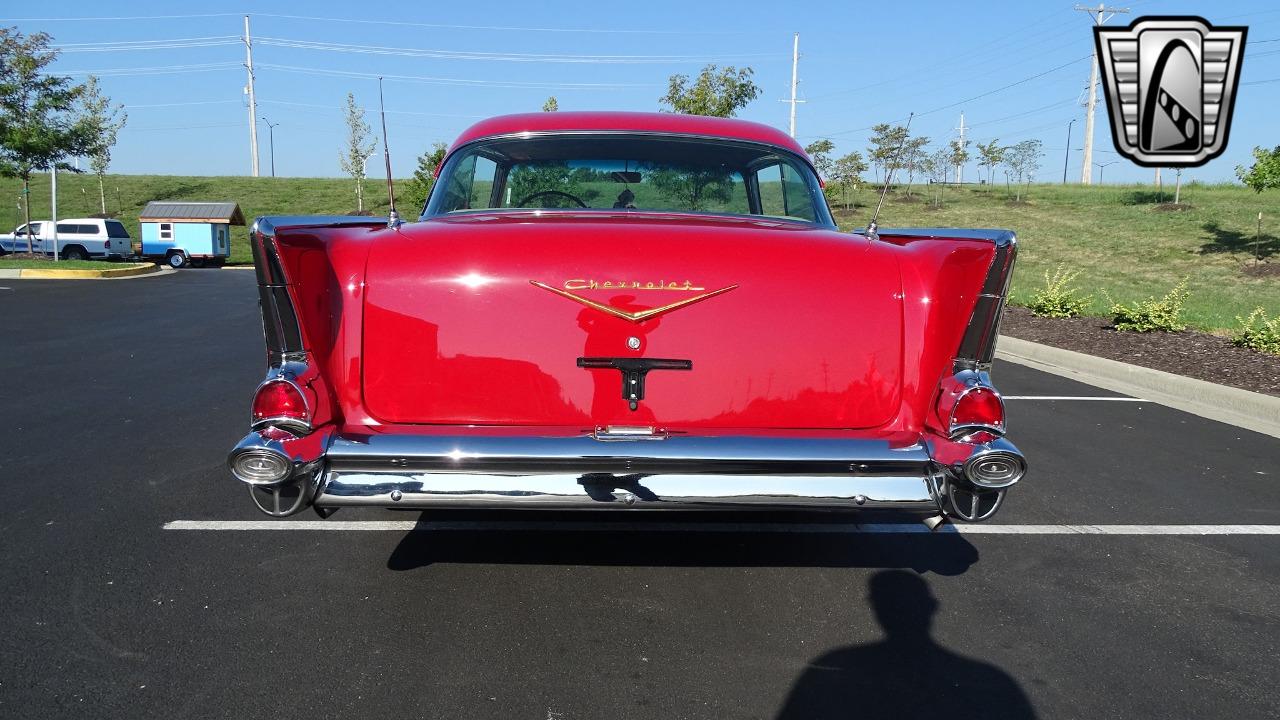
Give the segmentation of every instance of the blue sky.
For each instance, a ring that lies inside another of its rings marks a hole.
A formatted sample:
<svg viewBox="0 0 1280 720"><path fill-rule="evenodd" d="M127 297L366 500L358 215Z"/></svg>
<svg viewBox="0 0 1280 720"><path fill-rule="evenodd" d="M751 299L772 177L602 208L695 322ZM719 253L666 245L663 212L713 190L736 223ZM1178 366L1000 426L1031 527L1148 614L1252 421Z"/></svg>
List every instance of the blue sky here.
<svg viewBox="0 0 1280 720"><path fill-rule="evenodd" d="M911 129L940 143L952 138L962 110L974 141L1041 139L1046 150L1040 180L1061 181L1069 121L1075 117L1069 177L1079 179L1084 110L1079 103L1088 81L1092 21L1069 0L974 3L936 2L629 2L369 3L239 3L83 2L63 0L20 16L12 3L0 21L26 32L48 31L65 50L55 67L63 73L97 72L107 93L128 108L129 122L115 151L113 171L122 173L249 174L242 14L252 15L259 114L274 123L276 173L291 176L336 176L344 129L341 108L347 91L376 112L378 74L384 75L395 174L407 176L417 155L435 141L450 142L464 127L485 116L538 109L553 94L563 109L656 110L669 74L695 74L705 62L753 67L764 94L739 116L786 129L793 31L801 33L800 98L797 133L803 143L828 136L841 152L865 148L868 126L917 114ZM1280 145L1280 9L1273 0L1226 1L1134 0L1112 24L1124 24L1141 15L1200 14L1213 23L1249 25L1249 40L1228 150L1220 159L1184 173L1184 180L1228 181L1255 145ZM1103 171L1106 182L1149 182L1153 173L1115 155L1101 103L1095 133L1096 163L1114 162ZM262 174L269 173L267 126L259 122Z"/></svg>

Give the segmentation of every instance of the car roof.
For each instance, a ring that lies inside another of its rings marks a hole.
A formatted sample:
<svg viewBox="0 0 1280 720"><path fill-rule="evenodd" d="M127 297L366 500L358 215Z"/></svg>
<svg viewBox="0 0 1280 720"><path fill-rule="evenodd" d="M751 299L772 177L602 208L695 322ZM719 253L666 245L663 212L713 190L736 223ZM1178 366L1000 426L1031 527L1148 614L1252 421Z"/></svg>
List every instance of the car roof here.
<svg viewBox="0 0 1280 720"><path fill-rule="evenodd" d="M112 218L59 218L56 223L94 223L111 221L120 222L118 219ZM45 223L54 222L48 218L43 219L32 219L31 222L34 223L40 222Z"/></svg>
<svg viewBox="0 0 1280 720"><path fill-rule="evenodd" d="M453 149L476 139L530 132L620 131L690 135L756 142L785 148L807 158L802 146L787 134L771 126L737 119L670 113L616 112L593 111L587 112L565 112L557 111L504 115L483 120L466 129L456 140Z"/></svg>

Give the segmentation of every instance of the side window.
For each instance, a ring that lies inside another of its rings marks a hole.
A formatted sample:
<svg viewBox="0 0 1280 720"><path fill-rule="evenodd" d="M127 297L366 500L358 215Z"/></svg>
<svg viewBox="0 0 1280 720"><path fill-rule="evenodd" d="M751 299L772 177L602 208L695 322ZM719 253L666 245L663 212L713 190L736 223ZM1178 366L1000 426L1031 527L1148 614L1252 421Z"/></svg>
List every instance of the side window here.
<svg viewBox="0 0 1280 720"><path fill-rule="evenodd" d="M35 222L37 223L31 223L29 226L24 226L18 229L18 230L15 234L24 236L28 234L28 227L30 228L30 233L33 235L39 235L41 231L41 223Z"/></svg>
<svg viewBox="0 0 1280 720"><path fill-rule="evenodd" d="M217 232L218 244L219 249L226 249L226 235L227 231L226 228L219 227Z"/></svg>
<svg viewBox="0 0 1280 720"><path fill-rule="evenodd" d="M57 223L56 227L58 235L77 234L83 232L80 225L76 225L68 223Z"/></svg>
<svg viewBox="0 0 1280 720"><path fill-rule="evenodd" d="M786 198L783 185L782 166L776 163L761 168L756 172L756 176L762 214L774 216L787 216Z"/></svg>
<svg viewBox="0 0 1280 720"><path fill-rule="evenodd" d="M796 218L811 221L815 220L814 214L813 197L803 177L791 164L784 162L777 162L758 169L756 174L760 197L762 214L766 215Z"/></svg>
<svg viewBox="0 0 1280 720"><path fill-rule="evenodd" d="M444 188L443 203L440 210L444 212L473 209L486 209L490 207L490 200L497 172L497 164L488 158L473 154L460 159L457 166L449 174L448 186Z"/></svg>
<svg viewBox="0 0 1280 720"><path fill-rule="evenodd" d="M107 221L106 226L108 237L115 238L127 238L129 237L128 233L123 224L118 221Z"/></svg>
<svg viewBox="0 0 1280 720"><path fill-rule="evenodd" d="M469 208L491 208L491 199L497 172L497 166L495 162L485 157L477 157L475 163Z"/></svg>
<svg viewBox="0 0 1280 720"><path fill-rule="evenodd" d="M815 221L813 199L808 186L792 165L784 163L781 168L782 187L788 216L811 221Z"/></svg>
<svg viewBox="0 0 1280 720"><path fill-rule="evenodd" d="M173 237L172 223L159 223L159 239L164 240L171 240Z"/></svg>

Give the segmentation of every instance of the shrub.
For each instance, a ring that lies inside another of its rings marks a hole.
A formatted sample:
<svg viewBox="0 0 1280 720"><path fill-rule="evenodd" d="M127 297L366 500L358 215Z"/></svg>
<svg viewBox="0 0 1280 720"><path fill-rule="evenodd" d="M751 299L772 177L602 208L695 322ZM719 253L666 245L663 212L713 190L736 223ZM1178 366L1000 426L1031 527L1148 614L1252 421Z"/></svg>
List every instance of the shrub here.
<svg viewBox="0 0 1280 720"><path fill-rule="evenodd" d="M1112 300L1110 311L1113 316L1113 324L1117 330L1141 332L1159 331L1174 332L1186 330L1181 315L1185 302L1189 295L1186 288L1188 279L1184 279L1159 301L1152 297L1129 306Z"/></svg>
<svg viewBox="0 0 1280 720"><path fill-rule="evenodd" d="M1233 345L1280 356L1280 317L1268 319L1266 312L1262 307L1257 307L1247 318L1237 317L1237 321L1241 326L1233 335Z"/></svg>
<svg viewBox="0 0 1280 720"><path fill-rule="evenodd" d="M1092 302L1093 296L1079 296L1079 289L1071 284L1080 272L1066 272L1060 264L1051 276L1047 269L1044 274L1045 286L1034 294L1028 307L1033 314L1044 317L1057 318L1077 317L1085 313Z"/></svg>

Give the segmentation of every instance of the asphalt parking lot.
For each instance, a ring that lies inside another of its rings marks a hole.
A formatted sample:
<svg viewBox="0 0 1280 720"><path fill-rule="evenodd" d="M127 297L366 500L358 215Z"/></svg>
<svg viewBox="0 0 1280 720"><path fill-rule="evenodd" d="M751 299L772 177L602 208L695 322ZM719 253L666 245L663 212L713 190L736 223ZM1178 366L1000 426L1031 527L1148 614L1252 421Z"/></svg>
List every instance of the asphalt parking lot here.
<svg viewBox="0 0 1280 720"><path fill-rule="evenodd" d="M1030 460L1031 472L994 521L1002 532L924 534L913 521L899 532L858 532L863 516L792 517L757 527L758 516L710 516L682 528L668 515L341 512L323 523L422 520L422 527L318 531L315 515L234 529L226 521L266 521L224 469L225 452L245 433L248 395L265 367L251 272L192 270L130 281L0 281L3 447L0 476L7 511L0 518L0 717L700 718L1147 718L1261 718L1280 714L1280 536L1239 526L1280 526L1280 441L1138 400L1036 399L1116 395L1007 363L992 373L1009 400L1011 435ZM1170 534L1074 534L1062 528L1079 525L1159 527ZM1190 534L1187 525L1231 526L1216 535ZM164 529L209 520L216 529Z"/></svg>

